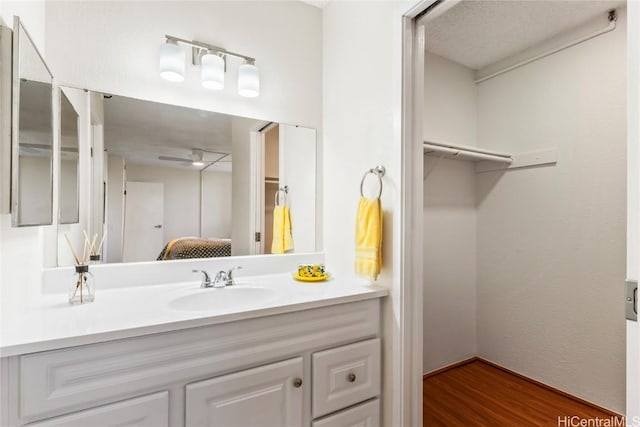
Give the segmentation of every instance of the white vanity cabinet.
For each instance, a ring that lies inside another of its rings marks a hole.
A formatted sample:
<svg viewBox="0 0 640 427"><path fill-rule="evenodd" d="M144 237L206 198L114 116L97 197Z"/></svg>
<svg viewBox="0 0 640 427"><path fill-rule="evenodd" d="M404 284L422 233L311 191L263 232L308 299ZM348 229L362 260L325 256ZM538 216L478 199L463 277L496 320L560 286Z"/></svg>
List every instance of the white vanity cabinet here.
<svg viewBox="0 0 640 427"><path fill-rule="evenodd" d="M379 422L380 368L380 298L359 301L216 324L60 349L20 355L2 359L2 391L0 424L10 426L146 426L161 427L204 426L221 427L244 426L278 427L285 426L377 426Z"/></svg>

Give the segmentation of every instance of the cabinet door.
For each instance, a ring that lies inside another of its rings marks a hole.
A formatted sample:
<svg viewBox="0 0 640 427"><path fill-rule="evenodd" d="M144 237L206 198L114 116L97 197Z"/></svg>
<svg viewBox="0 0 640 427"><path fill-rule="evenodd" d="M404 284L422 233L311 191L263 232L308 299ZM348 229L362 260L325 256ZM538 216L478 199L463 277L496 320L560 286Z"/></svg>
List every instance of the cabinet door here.
<svg viewBox="0 0 640 427"><path fill-rule="evenodd" d="M303 410L303 388L301 382L303 372L302 357L292 359L190 384L186 388L186 425L190 427L206 426L211 427L275 427L302 426Z"/></svg>
<svg viewBox="0 0 640 427"><path fill-rule="evenodd" d="M380 412L379 399L373 400L339 412L335 414L313 422L311 427L379 427L380 423Z"/></svg>
<svg viewBox="0 0 640 427"><path fill-rule="evenodd" d="M127 400L46 420L27 425L31 427L130 427L168 427L168 392L165 391Z"/></svg>

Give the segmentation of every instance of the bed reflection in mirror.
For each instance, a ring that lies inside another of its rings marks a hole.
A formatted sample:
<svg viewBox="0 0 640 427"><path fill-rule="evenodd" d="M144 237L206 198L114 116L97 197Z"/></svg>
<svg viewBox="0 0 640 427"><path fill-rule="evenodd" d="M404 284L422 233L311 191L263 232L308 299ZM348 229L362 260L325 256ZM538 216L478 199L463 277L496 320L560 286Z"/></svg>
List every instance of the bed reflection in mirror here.
<svg viewBox="0 0 640 427"><path fill-rule="evenodd" d="M92 146L90 212L84 225L91 237L97 235L97 242L103 239L102 262L134 262L263 254L272 254L273 233L281 224L274 224L273 187L288 187L286 203L290 213L292 247L284 252L309 252L315 250L316 222L316 131L311 129L113 95L90 93L86 122L93 130L79 143ZM70 259L63 246L59 245L59 265L70 265ZM279 137L273 141L273 129L279 130Z"/></svg>

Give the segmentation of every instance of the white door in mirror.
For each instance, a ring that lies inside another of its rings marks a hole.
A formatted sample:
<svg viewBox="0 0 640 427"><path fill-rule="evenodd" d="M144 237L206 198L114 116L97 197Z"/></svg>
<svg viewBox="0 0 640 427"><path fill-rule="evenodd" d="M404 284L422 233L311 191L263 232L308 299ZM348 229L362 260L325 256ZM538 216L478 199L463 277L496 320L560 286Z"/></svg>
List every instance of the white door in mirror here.
<svg viewBox="0 0 640 427"><path fill-rule="evenodd" d="M123 262L155 261L163 246L164 198L164 184L158 183L127 181L125 197L125 217L123 251Z"/></svg>

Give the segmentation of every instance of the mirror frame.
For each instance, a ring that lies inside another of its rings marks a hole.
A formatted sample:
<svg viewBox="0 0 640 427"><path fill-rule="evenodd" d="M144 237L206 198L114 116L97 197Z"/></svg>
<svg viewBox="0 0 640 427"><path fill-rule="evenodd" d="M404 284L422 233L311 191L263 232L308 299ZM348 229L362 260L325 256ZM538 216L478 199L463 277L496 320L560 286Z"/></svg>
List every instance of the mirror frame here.
<svg viewBox="0 0 640 427"><path fill-rule="evenodd" d="M58 113L57 115L59 119L58 134L59 147L58 164L59 177L58 182L58 224L79 224L80 220L80 158L79 154L80 150L79 129L79 114L74 105L64 93L63 86L59 86L58 89L59 93L58 100ZM62 145L63 137L62 133L63 115L63 110L62 106L63 102L63 98L67 100L74 111L76 115L76 144L78 151L78 157L76 163L76 184L75 193L76 207L74 220L70 222L66 222L62 220L62 210L60 201L63 193L62 178Z"/></svg>
<svg viewBox="0 0 640 427"><path fill-rule="evenodd" d="M12 68L12 94L11 125L11 214L12 227L19 227L49 225L53 225L53 215L54 199L53 195L54 185L54 153L55 149L54 144L55 121L53 103L54 88L53 75L33 41L31 37L18 16L14 16L13 37ZM51 136L52 153L50 161L51 174L49 182L51 202L51 209L49 213L49 222L45 222L38 224L23 224L18 221L19 193L19 121L20 99L20 32L22 31L32 45L36 53L40 59L51 79L51 92L50 96L51 108Z"/></svg>

